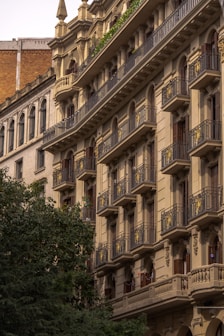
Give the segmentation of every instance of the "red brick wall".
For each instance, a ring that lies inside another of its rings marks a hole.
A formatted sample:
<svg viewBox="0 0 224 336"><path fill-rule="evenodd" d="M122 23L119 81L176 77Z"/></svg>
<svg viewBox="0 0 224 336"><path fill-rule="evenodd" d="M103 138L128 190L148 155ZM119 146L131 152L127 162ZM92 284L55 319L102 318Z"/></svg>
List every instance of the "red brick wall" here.
<svg viewBox="0 0 224 336"><path fill-rule="evenodd" d="M21 55L20 78L20 89L24 88L25 85L35 80L37 76L46 73L49 68L52 64L52 54L51 50L22 50ZM17 50L1 50L0 53L0 105L8 97L14 95L16 88L16 74L17 54Z"/></svg>
<svg viewBox="0 0 224 336"><path fill-rule="evenodd" d="M51 50L22 50L21 59L21 63L20 84L20 88L23 88L26 84L31 82L36 79L38 75L46 73L52 63L52 54Z"/></svg>
<svg viewBox="0 0 224 336"><path fill-rule="evenodd" d="M5 99L6 98L13 95L15 91L16 85L16 67L17 51L0 51L0 103L4 101Z"/></svg>

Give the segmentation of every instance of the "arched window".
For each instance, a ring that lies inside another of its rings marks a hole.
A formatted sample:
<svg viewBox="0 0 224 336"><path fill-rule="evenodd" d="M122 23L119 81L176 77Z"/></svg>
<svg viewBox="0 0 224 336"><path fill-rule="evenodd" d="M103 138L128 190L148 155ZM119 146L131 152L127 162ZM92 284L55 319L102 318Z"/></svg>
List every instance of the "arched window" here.
<svg viewBox="0 0 224 336"><path fill-rule="evenodd" d="M43 133L46 129L46 99L44 99L41 105L40 114L40 133Z"/></svg>
<svg viewBox="0 0 224 336"><path fill-rule="evenodd" d="M20 115L19 124L19 146L23 144L24 142L24 138L25 122L25 116L23 112L21 116Z"/></svg>
<svg viewBox="0 0 224 336"><path fill-rule="evenodd" d="M217 235L211 243L210 242L209 249L209 257L208 255L209 264L216 263L222 263L222 246L220 241L219 240L218 236Z"/></svg>
<svg viewBox="0 0 224 336"><path fill-rule="evenodd" d="M68 154L66 159L62 160L62 171L63 181L68 181L73 182L74 180L74 164L73 153L71 150Z"/></svg>
<svg viewBox="0 0 224 336"><path fill-rule="evenodd" d="M75 73L76 74L78 69L77 64L75 60L71 60L69 64L68 70L67 68L65 74L67 75L71 73Z"/></svg>
<svg viewBox="0 0 224 336"><path fill-rule="evenodd" d="M33 106L30 112L29 119L29 140L33 139L35 134L35 107Z"/></svg>
<svg viewBox="0 0 224 336"><path fill-rule="evenodd" d="M8 150L9 152L13 150L14 148L14 121L13 119L10 123L9 130L9 141Z"/></svg>
<svg viewBox="0 0 224 336"><path fill-rule="evenodd" d="M5 133L5 129L3 125L0 130L0 156L1 158L4 154L4 145Z"/></svg>

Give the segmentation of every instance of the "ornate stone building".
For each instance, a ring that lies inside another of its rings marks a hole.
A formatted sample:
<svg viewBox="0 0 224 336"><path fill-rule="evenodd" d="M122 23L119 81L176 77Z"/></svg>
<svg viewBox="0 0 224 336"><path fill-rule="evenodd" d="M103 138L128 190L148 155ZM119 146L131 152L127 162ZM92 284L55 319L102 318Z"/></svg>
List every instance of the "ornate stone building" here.
<svg viewBox="0 0 224 336"><path fill-rule="evenodd" d="M12 96L6 99L0 106L0 168L7 168L9 175L19 180L23 180L28 184L38 180L43 182L43 191L48 196L54 197L51 178L52 172L53 157L51 153L45 152L42 148L44 131L55 123L54 116L54 103L53 98L55 77L53 68L49 68L48 72L43 75L38 76L36 80L26 85L23 89L18 91Z"/></svg>
<svg viewBox="0 0 224 336"><path fill-rule="evenodd" d="M42 149L53 158L51 175L47 179L54 182L52 186L58 205L81 203L83 219L92 223L96 229L96 247L93 261L95 278L99 292L113 303L115 319L134 316L143 313L147 313L149 329L146 336L224 336L224 306L223 201L223 190L224 172L222 143L224 139L222 120L224 105L223 87L224 79L224 19L219 0L93 0L90 5L87 0L82 0L77 17L66 24L66 5L64 0L60 0L57 15L59 21L56 27L55 37L50 43L56 77L54 88L55 106L48 129L44 133Z"/></svg>

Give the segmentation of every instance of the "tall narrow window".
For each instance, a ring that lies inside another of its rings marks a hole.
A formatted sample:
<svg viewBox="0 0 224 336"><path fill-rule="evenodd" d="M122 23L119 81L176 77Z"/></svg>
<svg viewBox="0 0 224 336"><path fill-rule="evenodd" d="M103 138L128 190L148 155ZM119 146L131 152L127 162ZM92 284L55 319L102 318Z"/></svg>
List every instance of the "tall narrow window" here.
<svg viewBox="0 0 224 336"><path fill-rule="evenodd" d="M19 146L23 144L24 144L24 134L25 124L24 126L25 122L25 116L23 112L21 116L20 115L19 124Z"/></svg>
<svg viewBox="0 0 224 336"><path fill-rule="evenodd" d="M117 144L118 140L118 126L117 119L114 119L112 127L112 146Z"/></svg>
<svg viewBox="0 0 224 336"><path fill-rule="evenodd" d="M0 156L1 158L4 154L4 150L5 130L4 126L2 126L0 130Z"/></svg>
<svg viewBox="0 0 224 336"><path fill-rule="evenodd" d="M39 169L44 168L45 162L45 154L44 150L40 149L38 149L37 152L37 169Z"/></svg>
<svg viewBox="0 0 224 336"><path fill-rule="evenodd" d="M46 129L46 99L44 99L41 105L40 114L40 133L43 133Z"/></svg>
<svg viewBox="0 0 224 336"><path fill-rule="evenodd" d="M23 174L23 159L19 159L21 160L16 161L16 179L20 180L21 178L22 180Z"/></svg>
<svg viewBox="0 0 224 336"><path fill-rule="evenodd" d="M13 150L14 148L14 121L13 119L10 123L9 132L9 141L8 150L9 152Z"/></svg>
<svg viewBox="0 0 224 336"><path fill-rule="evenodd" d="M35 107L33 106L30 112L29 119L29 140L33 139L35 134Z"/></svg>
<svg viewBox="0 0 224 336"><path fill-rule="evenodd" d="M222 263L222 245L217 235L210 244L209 247L209 254L208 258L209 264L218 263Z"/></svg>
<svg viewBox="0 0 224 336"><path fill-rule="evenodd" d="M136 125L137 124L139 123L139 119L138 116L140 115L136 114L135 104L136 103L132 102L130 107L129 116L129 125L130 131L134 130Z"/></svg>

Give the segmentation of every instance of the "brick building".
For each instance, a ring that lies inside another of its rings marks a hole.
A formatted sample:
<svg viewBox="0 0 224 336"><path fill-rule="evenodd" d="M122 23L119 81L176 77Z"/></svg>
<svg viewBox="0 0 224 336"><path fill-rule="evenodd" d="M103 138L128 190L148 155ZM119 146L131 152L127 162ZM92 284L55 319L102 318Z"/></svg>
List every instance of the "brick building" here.
<svg viewBox="0 0 224 336"><path fill-rule="evenodd" d="M28 83L34 81L37 76L42 74L46 72L51 65L52 53L48 45L51 39L49 38L34 39L14 39L11 41L0 41L0 104L8 97L14 94L16 90L21 90Z"/></svg>

